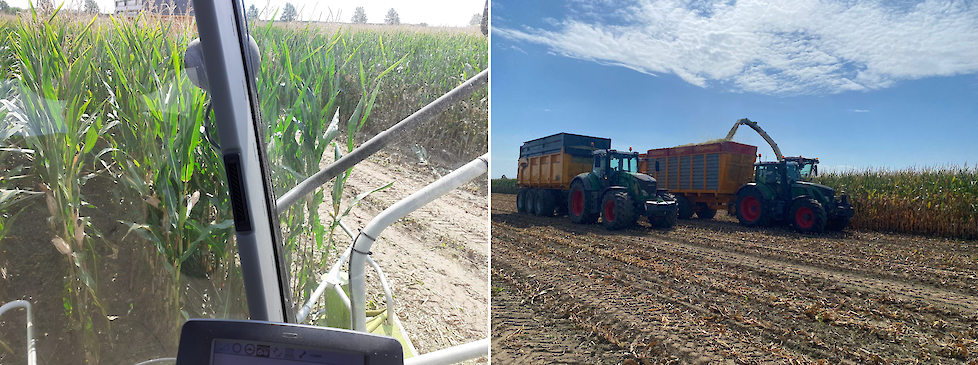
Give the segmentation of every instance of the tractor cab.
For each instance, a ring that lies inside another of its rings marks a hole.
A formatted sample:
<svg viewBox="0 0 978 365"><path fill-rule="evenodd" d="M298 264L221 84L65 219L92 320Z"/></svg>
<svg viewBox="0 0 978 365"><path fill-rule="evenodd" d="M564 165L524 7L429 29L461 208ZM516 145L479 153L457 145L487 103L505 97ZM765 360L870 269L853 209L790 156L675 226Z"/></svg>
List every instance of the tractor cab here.
<svg viewBox="0 0 978 365"><path fill-rule="evenodd" d="M799 156L797 157L783 157L787 164L788 178L794 181L799 181L810 182L817 174L817 165L819 162L817 158L813 159Z"/></svg>
<svg viewBox="0 0 978 365"><path fill-rule="evenodd" d="M592 172L598 176L606 179L619 172L623 172L638 173L638 168L639 154L636 152L628 152L613 150L596 150L591 153L594 158L594 162Z"/></svg>

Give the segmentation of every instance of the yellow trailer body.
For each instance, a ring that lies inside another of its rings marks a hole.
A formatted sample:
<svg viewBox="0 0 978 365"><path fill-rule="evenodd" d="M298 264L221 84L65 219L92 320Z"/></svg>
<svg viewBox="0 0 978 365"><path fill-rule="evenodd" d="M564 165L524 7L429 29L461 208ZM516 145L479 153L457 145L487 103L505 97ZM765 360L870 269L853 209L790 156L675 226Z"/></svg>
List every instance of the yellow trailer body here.
<svg viewBox="0 0 978 365"><path fill-rule="evenodd" d="M644 164L640 165L640 171L654 177L661 188L665 188L675 195L684 197L693 205L715 210L732 207L736 199L736 191L753 178L753 165L756 159L757 147L734 142L727 141L716 143L649 150L645 155ZM655 171L655 162L659 163L659 170Z"/></svg>
<svg viewBox="0 0 978 365"><path fill-rule="evenodd" d="M566 133L558 134L526 142L521 146L517 179L518 186L522 188L563 190L569 190L572 179L579 174L591 171L593 162L591 152L598 149L610 149L610 139L585 136Z"/></svg>

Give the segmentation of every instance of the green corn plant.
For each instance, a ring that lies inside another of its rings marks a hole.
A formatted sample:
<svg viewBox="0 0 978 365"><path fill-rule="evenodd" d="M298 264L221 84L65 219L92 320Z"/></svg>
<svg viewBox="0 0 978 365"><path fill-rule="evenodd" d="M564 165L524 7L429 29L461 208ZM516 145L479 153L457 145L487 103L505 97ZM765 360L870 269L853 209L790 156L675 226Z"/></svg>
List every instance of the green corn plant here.
<svg viewBox="0 0 978 365"><path fill-rule="evenodd" d="M65 306L66 314L73 320L75 329L83 331L86 359L96 363L98 359L98 348L92 321L89 311L92 304L99 307L94 267L96 256L90 239L94 233L89 219L80 215L83 199L80 187L97 172L110 164L100 158L111 152L111 148L94 149L100 144L100 137L115 126L111 123L105 123L101 115L91 114L103 101L93 100L90 87L91 61L95 46L98 42L98 33L92 31L92 23L77 30L73 24L56 19L57 11L48 18L40 18L32 7L30 19L21 18L17 31L11 34L11 46L21 90L16 98L3 100L4 107L9 110L8 119L24 136L24 142L33 152L32 156L35 171L43 181L37 187L44 195L49 214L48 226L55 233L52 243L68 260Z"/></svg>

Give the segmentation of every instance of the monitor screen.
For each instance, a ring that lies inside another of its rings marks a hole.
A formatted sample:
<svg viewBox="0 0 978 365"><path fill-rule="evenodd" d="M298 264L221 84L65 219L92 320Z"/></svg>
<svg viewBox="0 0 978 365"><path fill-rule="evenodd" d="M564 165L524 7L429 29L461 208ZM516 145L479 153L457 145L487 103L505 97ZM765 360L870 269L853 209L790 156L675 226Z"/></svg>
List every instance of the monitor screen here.
<svg viewBox="0 0 978 365"><path fill-rule="evenodd" d="M214 339L212 345L211 365L288 365L311 364L365 364L365 355L358 353L317 349L266 342L251 341L228 339Z"/></svg>

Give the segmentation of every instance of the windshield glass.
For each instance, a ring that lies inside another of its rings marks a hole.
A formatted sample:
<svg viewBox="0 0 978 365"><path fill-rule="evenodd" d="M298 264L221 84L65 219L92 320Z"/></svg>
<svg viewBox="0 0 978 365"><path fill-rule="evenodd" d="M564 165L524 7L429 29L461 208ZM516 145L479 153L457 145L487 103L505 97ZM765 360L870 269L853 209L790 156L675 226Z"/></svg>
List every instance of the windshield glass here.
<svg viewBox="0 0 978 365"><path fill-rule="evenodd" d="M219 152L206 137L209 95L192 83L184 64L184 50L198 36L196 25L186 9L172 8L164 15L140 17L97 15L65 7L60 10L41 6L35 22L31 9L21 9L20 20L0 21L2 55L8 71L0 82L0 165L0 304L21 299L31 302L38 357L51 364L95 363L129 364L176 355L176 345L182 323L189 318L248 318L248 311L238 262L224 168ZM2 363L27 363L23 311L5 313L0 326Z"/></svg>

